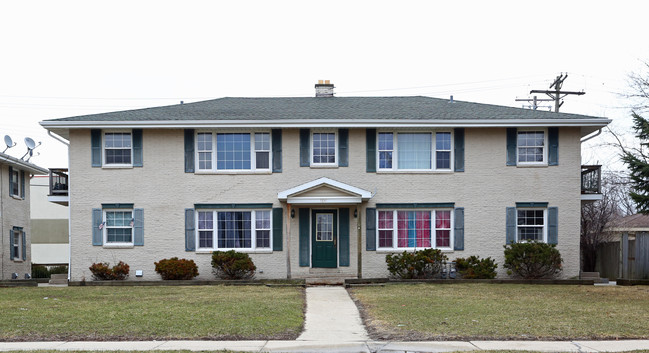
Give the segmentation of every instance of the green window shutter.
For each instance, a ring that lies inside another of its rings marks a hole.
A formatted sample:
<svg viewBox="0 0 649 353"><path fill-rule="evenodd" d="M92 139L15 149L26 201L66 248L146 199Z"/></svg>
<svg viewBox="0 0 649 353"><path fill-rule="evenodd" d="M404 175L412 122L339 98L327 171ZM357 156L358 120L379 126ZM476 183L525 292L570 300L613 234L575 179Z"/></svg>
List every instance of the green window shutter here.
<svg viewBox="0 0 649 353"><path fill-rule="evenodd" d="M338 144L338 150L339 157L338 167L348 167L348 162L349 158L348 153L348 141L349 129L338 129L338 136L339 139Z"/></svg>
<svg viewBox="0 0 649 353"><path fill-rule="evenodd" d="M134 236L134 246L144 246L144 242L143 221L144 221L143 210L142 208L134 208L134 228L133 232Z"/></svg>
<svg viewBox="0 0 649 353"><path fill-rule="evenodd" d="M558 158L559 140L559 132L557 127L549 127L548 130L548 142L549 146L548 153L548 165L554 166L559 164Z"/></svg>
<svg viewBox="0 0 649 353"><path fill-rule="evenodd" d="M272 219L273 225L272 229L273 233L273 251L283 251L283 208L272 208Z"/></svg>
<svg viewBox="0 0 649 353"><path fill-rule="evenodd" d="M350 266L350 229L349 218L350 208L340 208L339 211L339 266Z"/></svg>
<svg viewBox="0 0 649 353"><path fill-rule="evenodd" d="M184 153L185 169L185 173L193 173L195 168L194 155L194 129L184 129Z"/></svg>
<svg viewBox="0 0 649 353"><path fill-rule="evenodd" d="M506 207L506 244L516 243L516 207Z"/></svg>
<svg viewBox="0 0 649 353"><path fill-rule="evenodd" d="M506 133L507 143L506 147L507 155L506 165L513 166L517 165L517 128L507 128Z"/></svg>
<svg viewBox="0 0 649 353"><path fill-rule="evenodd" d="M455 158L454 165L454 170L457 172L464 172L464 164L465 166L464 159L465 161L464 155L465 145L464 132L464 128L455 128L454 131L454 160Z"/></svg>
<svg viewBox="0 0 649 353"><path fill-rule="evenodd" d="M142 143L143 145L142 137L142 133L143 133L142 129L133 129L132 133L133 143L133 167L143 167L143 158Z"/></svg>
<svg viewBox="0 0 649 353"><path fill-rule="evenodd" d="M14 228L11 228L9 234L9 248L10 246L9 253L10 253L9 260L14 260Z"/></svg>
<svg viewBox="0 0 649 353"><path fill-rule="evenodd" d="M25 261L26 261L26 234L24 230L21 230L22 249L21 250L22 256L22 260Z"/></svg>
<svg viewBox="0 0 649 353"><path fill-rule="evenodd" d="M282 130L280 129L271 129L272 139L272 159L273 163L272 170L273 173L282 173Z"/></svg>
<svg viewBox="0 0 649 353"><path fill-rule="evenodd" d="M13 193L13 178L12 180L13 173L13 169L10 165L8 168L9 174L9 194L7 195L12 195Z"/></svg>
<svg viewBox="0 0 649 353"><path fill-rule="evenodd" d="M195 251L196 247L195 242L196 237L195 236L195 224L194 209L188 207L185 211L185 251Z"/></svg>
<svg viewBox="0 0 649 353"><path fill-rule="evenodd" d="M99 246L103 245L103 230L99 227L103 222L103 216L102 209L98 208L92 208L92 246Z"/></svg>
<svg viewBox="0 0 649 353"><path fill-rule="evenodd" d="M377 136L376 135L376 129L366 129L366 172L376 172L376 140Z"/></svg>
<svg viewBox="0 0 649 353"><path fill-rule="evenodd" d="M300 129L300 167L310 167L310 129Z"/></svg>
<svg viewBox="0 0 649 353"><path fill-rule="evenodd" d="M21 198L24 199L25 199L25 173L24 171L20 171L20 182Z"/></svg>
<svg viewBox="0 0 649 353"><path fill-rule="evenodd" d="M91 161L92 159L91 167L102 167L102 161L101 130L97 129L91 129Z"/></svg>
<svg viewBox="0 0 649 353"><path fill-rule="evenodd" d="M454 250L464 250L464 208L455 208L454 221Z"/></svg>
<svg viewBox="0 0 649 353"><path fill-rule="evenodd" d="M310 263L309 258L309 226L310 228L309 219L309 208L300 208L299 211L299 266L304 267L308 267Z"/></svg>
<svg viewBox="0 0 649 353"><path fill-rule="evenodd" d="M376 251L376 208L367 208L366 211L366 251Z"/></svg>
<svg viewBox="0 0 649 353"><path fill-rule="evenodd" d="M548 244L558 244L558 207L548 207Z"/></svg>

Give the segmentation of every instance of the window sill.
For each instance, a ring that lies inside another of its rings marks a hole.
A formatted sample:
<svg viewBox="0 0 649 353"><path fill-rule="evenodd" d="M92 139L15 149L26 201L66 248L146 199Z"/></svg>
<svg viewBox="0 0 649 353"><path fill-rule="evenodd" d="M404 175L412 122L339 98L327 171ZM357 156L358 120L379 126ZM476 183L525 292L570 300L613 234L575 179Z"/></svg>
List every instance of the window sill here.
<svg viewBox="0 0 649 353"><path fill-rule="evenodd" d="M455 172L452 170L377 170L376 174L452 174Z"/></svg>
<svg viewBox="0 0 649 353"><path fill-rule="evenodd" d="M233 174L242 175L268 175L272 174L272 170L235 170L229 171L231 170L216 171L198 170L193 174L200 175L235 175Z"/></svg>
<svg viewBox="0 0 649 353"><path fill-rule="evenodd" d="M272 249L255 249L257 250L249 249L213 249L209 250L205 249L201 249L194 252L197 254L211 254L215 251L225 251L234 250L237 252L253 254L269 254L273 252Z"/></svg>
<svg viewBox="0 0 649 353"><path fill-rule="evenodd" d="M25 261L21 259L12 259L13 262L18 263L22 263Z"/></svg>
<svg viewBox="0 0 649 353"><path fill-rule="evenodd" d="M131 165L102 165L102 169L133 169L133 166Z"/></svg>
<svg viewBox="0 0 649 353"><path fill-rule="evenodd" d="M134 248L134 245L132 244L105 244L104 243L103 248L108 249L123 249Z"/></svg>
<svg viewBox="0 0 649 353"><path fill-rule="evenodd" d="M413 252L417 250L423 250L428 249L430 248L419 247L421 248L416 248L396 249L380 248L375 251L376 253L387 254L401 253L405 251L408 252ZM452 249L451 249L439 249L441 252L446 253L452 253L456 251Z"/></svg>
<svg viewBox="0 0 649 353"><path fill-rule="evenodd" d="M340 167L336 164L337 165L329 164L312 164L311 163L310 168L319 169L336 169Z"/></svg>
<svg viewBox="0 0 649 353"><path fill-rule="evenodd" d="M21 196L15 195L12 194L11 197L12 198L16 200L24 200Z"/></svg>
<svg viewBox="0 0 649 353"><path fill-rule="evenodd" d="M546 163L534 163L526 164L528 163L522 164L520 164L520 163L515 166L518 168L543 168L548 167L548 164Z"/></svg>

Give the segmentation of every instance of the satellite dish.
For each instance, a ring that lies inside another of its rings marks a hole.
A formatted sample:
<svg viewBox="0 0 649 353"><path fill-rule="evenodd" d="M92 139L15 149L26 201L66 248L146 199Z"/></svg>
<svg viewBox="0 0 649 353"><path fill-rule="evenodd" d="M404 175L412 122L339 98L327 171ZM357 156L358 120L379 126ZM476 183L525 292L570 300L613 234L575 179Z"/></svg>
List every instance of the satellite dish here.
<svg viewBox="0 0 649 353"><path fill-rule="evenodd" d="M28 149L31 150L33 150L36 146L34 140L28 137L27 136L24 140L25 144L26 144Z"/></svg>
<svg viewBox="0 0 649 353"><path fill-rule="evenodd" d="M5 143L7 147L5 149L2 153L3 153L8 149L15 146L17 144L15 143L14 143L9 135L5 135L4 140Z"/></svg>
<svg viewBox="0 0 649 353"><path fill-rule="evenodd" d="M41 142L38 143L38 146L34 141L34 140L29 137L26 137L24 140L28 150L27 151L21 158L22 159L24 159L27 155L31 156L26 160L28 163L29 159L33 156L33 150L37 147L41 145Z"/></svg>

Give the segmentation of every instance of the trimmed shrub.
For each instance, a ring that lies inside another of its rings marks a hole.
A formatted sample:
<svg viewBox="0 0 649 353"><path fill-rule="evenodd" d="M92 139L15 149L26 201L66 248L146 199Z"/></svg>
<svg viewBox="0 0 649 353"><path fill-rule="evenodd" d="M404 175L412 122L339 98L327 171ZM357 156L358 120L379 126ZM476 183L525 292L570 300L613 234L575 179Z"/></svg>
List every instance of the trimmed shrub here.
<svg viewBox="0 0 649 353"><path fill-rule="evenodd" d="M214 251L212 255L212 261L213 273L219 278L228 280L247 279L254 277L256 271L256 267L248 254L238 252L231 250L226 252L220 251Z"/></svg>
<svg viewBox="0 0 649 353"><path fill-rule="evenodd" d="M548 244L540 242L525 242L521 243L513 243L505 246L505 262L504 267L508 269L507 274L517 277L528 279L555 278L562 270L562 259L559 252L554 244Z"/></svg>
<svg viewBox="0 0 649 353"><path fill-rule="evenodd" d="M467 258L457 258L455 261L457 270L461 276L461 278L468 279L492 279L497 276L496 269L498 266L491 257L481 259L477 256L471 256Z"/></svg>
<svg viewBox="0 0 649 353"><path fill-rule="evenodd" d="M93 263L89 268L92 274L93 280L124 280L129 276L130 266L121 261L119 263L111 268L108 263Z"/></svg>
<svg viewBox="0 0 649 353"><path fill-rule="evenodd" d="M439 249L426 249L412 252L405 251L400 254L393 254L386 255L386 262L390 273L393 278L408 279L426 279L433 278L441 271L443 263L448 259Z"/></svg>
<svg viewBox="0 0 649 353"><path fill-rule="evenodd" d="M47 268L46 266L40 265L32 265L32 269L31 274L32 278L48 278L50 277L50 273Z"/></svg>
<svg viewBox="0 0 649 353"><path fill-rule="evenodd" d="M193 260L179 259L176 257L168 259L164 259L154 263L156 272L161 275L163 280L190 280L199 275L198 268Z"/></svg>
<svg viewBox="0 0 649 353"><path fill-rule="evenodd" d="M68 272L68 266L66 265L61 265L59 266L54 266L50 268L49 269L49 273L50 275L55 274L67 274Z"/></svg>

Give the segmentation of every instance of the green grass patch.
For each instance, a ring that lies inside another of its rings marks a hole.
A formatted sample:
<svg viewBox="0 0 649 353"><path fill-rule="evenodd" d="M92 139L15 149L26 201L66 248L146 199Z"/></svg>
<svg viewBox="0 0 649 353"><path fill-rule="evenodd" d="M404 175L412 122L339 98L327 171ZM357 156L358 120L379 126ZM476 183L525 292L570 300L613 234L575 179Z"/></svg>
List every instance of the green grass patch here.
<svg viewBox="0 0 649 353"><path fill-rule="evenodd" d="M0 340L6 341L63 340L112 340L213 339L293 339L300 333L303 323L304 292L302 288L289 287L271 288L263 286L174 286L170 287L127 287L5 288L0 290Z"/></svg>
<svg viewBox="0 0 649 353"><path fill-rule="evenodd" d="M544 340L583 339L608 339L649 338L649 286L623 287L547 285L491 284L421 284L409 285L401 284L382 287L361 287L350 290L354 298L359 302L366 325L374 338L415 340L420 339L538 339Z"/></svg>

